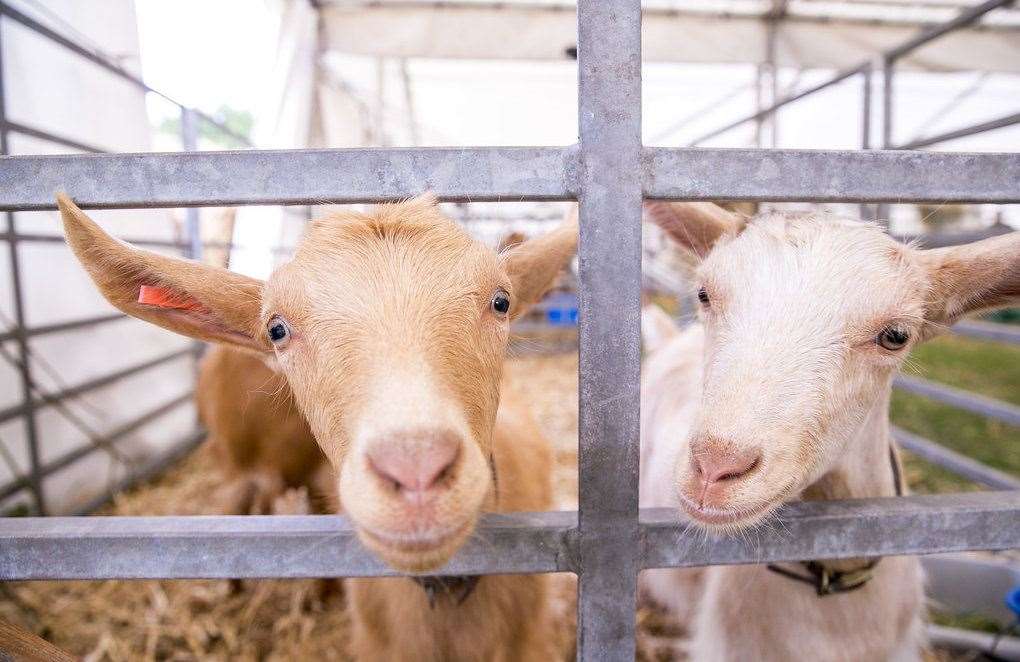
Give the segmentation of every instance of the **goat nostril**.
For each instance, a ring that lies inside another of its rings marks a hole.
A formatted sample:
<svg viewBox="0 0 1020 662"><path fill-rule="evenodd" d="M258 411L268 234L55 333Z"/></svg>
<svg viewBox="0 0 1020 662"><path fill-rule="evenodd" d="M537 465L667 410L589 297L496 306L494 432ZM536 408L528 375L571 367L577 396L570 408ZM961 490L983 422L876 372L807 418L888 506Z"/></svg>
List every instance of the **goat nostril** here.
<svg viewBox="0 0 1020 662"><path fill-rule="evenodd" d="M435 489L452 480L460 454L461 445L459 437L451 434L420 434L379 439L366 453L366 461L369 471L377 476L384 485L398 493L419 493Z"/></svg>
<svg viewBox="0 0 1020 662"><path fill-rule="evenodd" d="M761 454L757 452L734 453L730 452L707 452L705 458L698 459L695 463L695 469L698 476L706 485L736 480L745 476L755 470L761 462Z"/></svg>

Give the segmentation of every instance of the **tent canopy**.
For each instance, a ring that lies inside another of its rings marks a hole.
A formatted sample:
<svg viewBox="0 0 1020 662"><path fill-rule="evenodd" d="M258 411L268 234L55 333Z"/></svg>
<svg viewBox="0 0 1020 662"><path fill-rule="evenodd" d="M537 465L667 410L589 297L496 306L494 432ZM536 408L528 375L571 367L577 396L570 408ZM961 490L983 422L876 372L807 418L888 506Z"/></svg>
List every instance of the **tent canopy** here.
<svg viewBox="0 0 1020 662"><path fill-rule="evenodd" d="M925 27L944 22L977 3L960 0L929 0L921 3L902 0L846 0L842 2L815 0L690 0L682 2L647 2L643 18L643 56L646 61L701 63L763 63L767 56L770 25L776 25L776 63L782 67L841 69L859 64L903 42ZM349 54L385 57L538 60L564 59L576 43L576 5L562 2L462 0L446 1L422 0L322 1L324 49ZM990 12L974 26L951 33L902 59L901 68L932 71L968 71L1020 72L1020 10L1003 8Z"/></svg>

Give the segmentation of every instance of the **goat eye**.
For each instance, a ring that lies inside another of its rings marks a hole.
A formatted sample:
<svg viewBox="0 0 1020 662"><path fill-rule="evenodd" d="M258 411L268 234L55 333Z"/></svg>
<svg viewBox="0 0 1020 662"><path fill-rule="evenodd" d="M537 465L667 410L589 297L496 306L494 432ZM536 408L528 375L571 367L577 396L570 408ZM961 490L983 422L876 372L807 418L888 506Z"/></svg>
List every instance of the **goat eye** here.
<svg viewBox="0 0 1020 662"><path fill-rule="evenodd" d="M498 314L504 315L510 310L510 299L508 294L503 290L498 290L493 296L491 303L491 308Z"/></svg>
<svg viewBox="0 0 1020 662"><path fill-rule="evenodd" d="M908 342L910 337L908 332L898 327L887 327L881 332L876 340L879 345L885 349L895 351L903 348Z"/></svg>
<svg viewBox="0 0 1020 662"><path fill-rule="evenodd" d="M705 305L709 304L710 300L709 296L705 288L701 287L697 293L697 297L700 302Z"/></svg>
<svg viewBox="0 0 1020 662"><path fill-rule="evenodd" d="M270 340L273 344L279 346L289 338L290 334L290 330L286 321L281 316L273 316L270 320L267 326L267 333Z"/></svg>

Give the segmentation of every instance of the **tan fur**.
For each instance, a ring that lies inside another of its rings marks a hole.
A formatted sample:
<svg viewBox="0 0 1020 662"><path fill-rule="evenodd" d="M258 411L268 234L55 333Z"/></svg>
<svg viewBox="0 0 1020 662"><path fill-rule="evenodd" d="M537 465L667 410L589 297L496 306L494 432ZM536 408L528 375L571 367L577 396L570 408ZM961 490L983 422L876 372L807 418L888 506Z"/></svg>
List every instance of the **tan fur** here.
<svg viewBox="0 0 1020 662"><path fill-rule="evenodd" d="M703 289L709 300L701 309L702 325L666 341L647 358L647 388L671 393L671 406L662 394L643 404L643 497L673 500L697 524L714 536L767 526L779 505L792 500L878 497L895 495L888 416L891 381L912 346L940 331L967 312L1014 302L1020 297L1020 233L950 249L921 251L896 243L874 225L822 215L770 213L757 216L738 234L721 223L705 223L705 208L682 203L657 216L669 218L667 231L691 252L690 235L712 247L698 268L695 288ZM816 660L918 660L922 652L922 571L915 557L883 558L869 583L859 591L819 599L811 588L757 566L709 568L701 593L688 574L659 571L649 592L691 591L672 600L682 605L698 601L691 658L701 661L778 660L806 657ZM734 463L747 456L760 459L747 470L716 481L698 465L721 457ZM903 347L890 349L878 343L884 329L896 328L910 339ZM860 568L867 559L825 561L833 571ZM691 365L691 352L704 356L701 365ZM683 230L688 222L696 231L692 236ZM708 216L726 218L721 210Z"/></svg>
<svg viewBox="0 0 1020 662"><path fill-rule="evenodd" d="M340 213L313 223L291 262L279 268L266 284L218 269L140 251L110 238L63 195L59 200L68 241L105 296L124 311L186 335L221 342L274 357L336 478L340 509L350 517L363 543L398 571L426 572L444 565L471 535L482 510L544 509L550 505L550 457L547 443L524 415L499 406L500 384L511 319L539 300L576 248L577 219L499 255L476 241L440 213L431 195L380 207L367 214ZM407 579L354 581L351 604L356 619L355 644L365 659L549 659L548 637L543 634L545 589L542 577L483 578L464 606L438 604L430 610L421 589ZM433 490L410 493L372 468L371 451L407 448L414 441L440 438L460 440L459 450ZM140 286L153 284L168 289L192 308L170 310L136 303ZM509 314L495 310L492 299L503 292L510 296ZM267 330L283 322L290 333L272 343Z"/></svg>
<svg viewBox="0 0 1020 662"><path fill-rule="evenodd" d="M208 432L207 441L232 483L227 514L270 514L273 501L287 489L303 487L313 496L318 492L317 480L326 466L325 457L319 448L282 375L267 366L265 360L250 353L223 346L215 346L203 357L196 386L195 397L200 417Z"/></svg>
<svg viewBox="0 0 1020 662"><path fill-rule="evenodd" d="M448 660L539 661L553 660L556 656L547 612L548 581L543 575L482 576L473 593L460 606L452 596L440 596L431 609L422 588L406 578L348 579L354 623L354 650L358 660L418 660L422 662L440 662ZM487 509L497 512L543 511L552 507L551 467L553 458L550 446L525 409L507 399L500 406L493 438L493 448L498 487Z"/></svg>

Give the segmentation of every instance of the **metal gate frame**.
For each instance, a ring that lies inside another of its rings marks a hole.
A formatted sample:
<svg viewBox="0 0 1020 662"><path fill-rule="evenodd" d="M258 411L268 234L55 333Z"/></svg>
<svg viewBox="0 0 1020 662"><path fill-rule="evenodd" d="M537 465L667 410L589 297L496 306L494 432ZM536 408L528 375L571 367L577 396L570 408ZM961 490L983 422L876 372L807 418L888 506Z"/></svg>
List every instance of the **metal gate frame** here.
<svg viewBox="0 0 1020 662"><path fill-rule="evenodd" d="M578 575L578 658L586 660L633 660L637 574L642 569L1020 547L1020 491L790 504L784 511L784 532L707 541L689 533L680 515L668 509L638 509L641 241L641 205L644 198L688 200L1020 202L1020 154L929 153L905 151L867 151L647 148L641 142L640 1L580 0L578 4L579 144L568 147L429 149L356 149L0 157L0 211L54 209L54 191L65 190L86 209L251 204L357 203L394 200L432 189L442 200L578 200L580 205L580 334L579 511L484 516L481 531L439 574L572 572ZM335 516L269 517L155 517L13 518L0 520L0 579L190 578L380 576L395 574L360 546L348 520Z"/></svg>
<svg viewBox="0 0 1020 662"><path fill-rule="evenodd" d="M34 512L45 516L48 511L44 485L45 479L98 451L116 453L116 446L124 438L192 400L190 391L183 392L103 434L98 433L67 409L68 401L143 372L199 353L200 342L191 350L177 350L54 392L46 392L36 383L29 340L40 336L88 328L125 318L123 314L116 312L28 328L25 321L19 247L23 243L64 243L61 235L30 234L17 232L13 209L3 214L8 228L0 236L8 245L13 306L14 327L0 334L0 346L13 340L17 353L3 352L19 372L22 391L22 402L0 410L0 424L20 418L25 426L29 465L27 473L0 485L0 501L27 489L31 492ZM248 140L214 118L185 106L150 86L126 69L0 0L0 30L10 23L16 24L105 72L147 93L155 94L180 109L182 149L196 151L200 122L212 126L236 144L251 145ZM205 436L197 426L161 455L142 465L125 465L127 475L113 486L78 508L77 514L90 512L105 503L115 493L162 470L196 447ZM38 411L45 407L52 407L70 419L87 436L87 442L47 462L41 460L41 442L36 423ZM65 136L9 119L6 111L2 53L0 53L0 154L8 155L10 134L23 135L81 152L97 154L106 152L102 148ZM231 247L227 244L215 242L202 243L197 209L189 208L186 213L186 241L144 240L133 242L143 246L176 249L195 260L201 257L203 247Z"/></svg>

